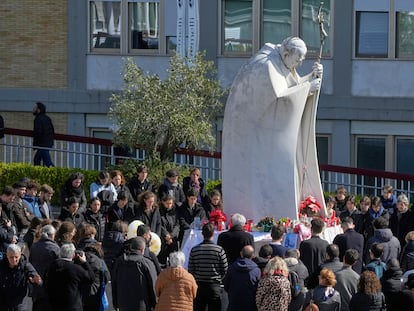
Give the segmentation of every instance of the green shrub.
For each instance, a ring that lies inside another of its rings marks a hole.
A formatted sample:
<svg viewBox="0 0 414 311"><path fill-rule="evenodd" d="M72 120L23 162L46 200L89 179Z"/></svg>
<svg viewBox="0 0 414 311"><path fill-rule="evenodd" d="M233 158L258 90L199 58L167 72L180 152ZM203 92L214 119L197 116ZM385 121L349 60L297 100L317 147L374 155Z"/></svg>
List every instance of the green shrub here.
<svg viewBox="0 0 414 311"><path fill-rule="evenodd" d="M98 172L93 170L88 170L51 167L35 166L30 164L18 163L4 164L6 163L0 163L0 189L7 185L12 185L16 182L25 177L34 180L40 184L48 184L56 191L52 199L52 204L58 206L60 205L61 188L71 173L76 172L81 172L84 176L84 187L86 194L88 200L89 198L89 185L96 180Z"/></svg>
<svg viewBox="0 0 414 311"><path fill-rule="evenodd" d="M80 172L84 175L84 182L83 184L88 202L90 197L90 184L96 181L98 171L94 170L87 170L72 168L66 168L35 166L30 164L18 163L0 163L0 189L7 185L12 185L16 182L25 177L34 180L40 184L48 184L54 189L55 193L52 199L52 204L56 206L60 206L61 190L63 185L66 181L71 173ZM136 173L136 168L144 163L148 168L150 173L148 178L154 186L155 192L164 180L166 171L172 168L176 168L179 173L179 183L184 177L189 176L190 168L186 166L178 166L174 163L161 161L160 159L156 158L144 161L128 160L121 164L107 167L108 172L115 169L121 170L128 182ZM213 181L209 180L206 187L208 193L216 187L222 181L218 180Z"/></svg>

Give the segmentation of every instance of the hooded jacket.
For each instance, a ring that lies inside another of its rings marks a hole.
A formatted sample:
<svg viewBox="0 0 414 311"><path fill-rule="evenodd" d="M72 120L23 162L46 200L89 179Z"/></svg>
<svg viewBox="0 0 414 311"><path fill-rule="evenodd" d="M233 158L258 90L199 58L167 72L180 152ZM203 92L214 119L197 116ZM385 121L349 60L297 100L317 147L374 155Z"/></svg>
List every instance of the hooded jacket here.
<svg viewBox="0 0 414 311"><path fill-rule="evenodd" d="M257 285L261 276L261 270L253 261L247 258L237 258L235 262L231 264L225 277L224 282L224 287L228 294L229 305L227 310L229 311L238 310L236 311L245 310L257 310L255 300Z"/></svg>
<svg viewBox="0 0 414 311"><path fill-rule="evenodd" d="M374 243L381 243L384 247L383 253L381 257L381 261L386 262L392 258L399 258L400 251L401 249L399 240L395 236L394 238L392 231L388 228L383 229L375 229L373 237L369 239L366 246L365 255L365 264L370 262L369 254L369 250Z"/></svg>
<svg viewBox="0 0 414 311"><path fill-rule="evenodd" d="M182 267L169 267L161 272L155 284L155 291L158 298L158 302L155 308L155 311L193 311L193 300L195 299L198 287L193 276Z"/></svg>

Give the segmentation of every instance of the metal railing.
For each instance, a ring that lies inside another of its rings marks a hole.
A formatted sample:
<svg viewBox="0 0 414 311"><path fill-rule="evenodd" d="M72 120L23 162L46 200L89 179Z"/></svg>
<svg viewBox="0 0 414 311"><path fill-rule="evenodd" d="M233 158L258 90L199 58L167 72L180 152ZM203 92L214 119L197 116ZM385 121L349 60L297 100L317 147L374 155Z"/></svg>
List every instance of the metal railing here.
<svg viewBox="0 0 414 311"><path fill-rule="evenodd" d="M147 158L147 154L144 150L138 149L125 151L125 149L114 145L111 140L69 135L55 134L55 142L53 148L43 148L50 150L51 158L56 167L79 168L90 170L100 170L110 165L114 165L126 159L133 159L141 161ZM5 131L5 136L0 142L0 161L6 163L20 162L23 163L32 163L35 152L32 143L32 131L6 128ZM174 162L178 165L187 165L193 167L199 167L203 178L207 180L216 180L221 179L221 157L220 153L214 153L206 151L202 151L179 149L174 156Z"/></svg>
<svg viewBox="0 0 414 311"><path fill-rule="evenodd" d="M54 147L50 149L51 157L56 166L63 167L99 170L103 169L109 165L114 165L125 159L145 160L147 156L145 150L136 149L125 153L123 149L113 145L112 140L56 134ZM397 193L406 193L411 200L414 196L414 175L330 165L320 165L320 173L322 185L324 192L335 192L336 188L341 185L345 186L350 194L371 195L380 196L384 185L392 185ZM7 163L17 162L32 163L34 152L32 145L31 131L6 128L6 135L0 142L0 161ZM221 179L221 154L217 152L213 153L207 151L187 150L178 150L174 156L174 162L178 165L186 165L192 167L199 167L204 180L216 180Z"/></svg>

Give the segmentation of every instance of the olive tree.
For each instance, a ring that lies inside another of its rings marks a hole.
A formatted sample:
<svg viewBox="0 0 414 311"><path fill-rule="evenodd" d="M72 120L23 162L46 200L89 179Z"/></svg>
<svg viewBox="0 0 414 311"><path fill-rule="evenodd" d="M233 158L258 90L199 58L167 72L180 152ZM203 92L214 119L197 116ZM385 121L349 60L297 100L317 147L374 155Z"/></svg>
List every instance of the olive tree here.
<svg viewBox="0 0 414 311"><path fill-rule="evenodd" d="M144 73L142 69L137 66L132 59L128 59L125 65L124 72L125 87L121 92L112 94L110 100L111 104L109 113L117 129L115 133L115 142L133 147L138 146L149 152L151 156L159 155L162 160L171 160L174 152L179 146L183 145L187 148L207 148L212 149L215 144L213 125L218 115L222 113L223 105L222 101L226 91L220 85L216 77L216 70L213 62L204 60L204 53L198 53L194 59L185 58L175 55L171 58L169 68L165 79L161 80L159 76L149 73Z"/></svg>

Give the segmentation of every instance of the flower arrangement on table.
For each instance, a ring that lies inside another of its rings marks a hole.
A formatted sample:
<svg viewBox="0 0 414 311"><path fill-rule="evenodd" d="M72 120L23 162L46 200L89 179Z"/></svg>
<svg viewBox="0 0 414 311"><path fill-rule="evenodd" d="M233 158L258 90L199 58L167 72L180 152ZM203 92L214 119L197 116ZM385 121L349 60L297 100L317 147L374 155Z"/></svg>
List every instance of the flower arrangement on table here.
<svg viewBox="0 0 414 311"><path fill-rule="evenodd" d="M217 208L210 213L210 215L209 222L213 223L217 229L217 230L222 231L224 228L225 230L225 224L227 220L227 216L226 215L221 209Z"/></svg>
<svg viewBox="0 0 414 311"><path fill-rule="evenodd" d="M274 217L270 216L267 216L263 218L256 224L254 229L257 231L270 232L272 227L277 224L277 222Z"/></svg>

